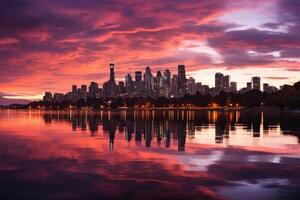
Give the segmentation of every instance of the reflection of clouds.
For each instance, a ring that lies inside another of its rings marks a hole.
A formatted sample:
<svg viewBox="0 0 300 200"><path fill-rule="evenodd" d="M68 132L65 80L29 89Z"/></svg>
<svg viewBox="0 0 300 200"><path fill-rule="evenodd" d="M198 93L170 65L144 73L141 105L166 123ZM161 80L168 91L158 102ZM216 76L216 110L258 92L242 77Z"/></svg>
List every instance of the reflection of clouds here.
<svg viewBox="0 0 300 200"><path fill-rule="evenodd" d="M281 159L281 156L277 155L250 155L247 160L249 161L247 162L263 162L276 163L280 163Z"/></svg>
<svg viewBox="0 0 300 200"><path fill-rule="evenodd" d="M244 200L246 196L247 197L251 197L251 199L260 200L272 200L281 199L283 198L278 195L278 188L289 184L289 181L286 179L260 179L255 182L256 183L251 183L243 181L234 182L232 183L238 184L238 186L228 187L224 187L218 188L218 192L223 196L233 200Z"/></svg>
<svg viewBox="0 0 300 200"><path fill-rule="evenodd" d="M207 171L207 167L211 165L220 160L224 152L216 150L211 152L211 155L190 155L178 156L178 161L184 166L184 170L189 171Z"/></svg>

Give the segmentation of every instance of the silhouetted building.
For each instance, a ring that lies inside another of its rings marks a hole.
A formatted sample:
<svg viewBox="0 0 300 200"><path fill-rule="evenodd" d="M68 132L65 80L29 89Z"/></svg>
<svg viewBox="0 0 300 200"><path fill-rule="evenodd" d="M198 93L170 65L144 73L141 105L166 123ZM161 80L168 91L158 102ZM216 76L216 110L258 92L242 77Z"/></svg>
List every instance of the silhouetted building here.
<svg viewBox="0 0 300 200"><path fill-rule="evenodd" d="M223 78L222 90L226 92L230 92L230 76L229 75L225 75Z"/></svg>
<svg viewBox="0 0 300 200"><path fill-rule="evenodd" d="M52 101L52 93L50 92L45 92L45 95L43 97L43 101L50 102Z"/></svg>
<svg viewBox="0 0 300 200"><path fill-rule="evenodd" d="M215 74L215 90L218 94L222 89L223 91L223 79L224 75L223 74L218 72L218 73Z"/></svg>
<svg viewBox="0 0 300 200"><path fill-rule="evenodd" d="M146 70L144 74L144 81L145 91L145 95L148 97L152 95L152 75L150 67L146 67Z"/></svg>
<svg viewBox="0 0 300 200"><path fill-rule="evenodd" d="M252 77L252 86L254 90L258 90L259 92L261 90L261 86L260 77Z"/></svg>
<svg viewBox="0 0 300 200"><path fill-rule="evenodd" d="M178 65L178 85L179 95L183 96L185 94L186 90L186 80L187 82L186 78L185 65Z"/></svg>
<svg viewBox="0 0 300 200"><path fill-rule="evenodd" d="M135 81L136 83L142 81L142 72L140 71L136 71L135 74Z"/></svg>
<svg viewBox="0 0 300 200"><path fill-rule="evenodd" d="M230 92L235 93L237 92L237 82L230 82Z"/></svg>

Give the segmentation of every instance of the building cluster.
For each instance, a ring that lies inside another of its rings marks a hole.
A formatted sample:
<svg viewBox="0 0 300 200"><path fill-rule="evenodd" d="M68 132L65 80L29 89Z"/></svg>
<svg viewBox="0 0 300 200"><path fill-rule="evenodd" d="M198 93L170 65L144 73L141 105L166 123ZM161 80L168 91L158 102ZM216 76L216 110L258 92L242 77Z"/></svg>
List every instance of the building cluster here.
<svg viewBox="0 0 300 200"><path fill-rule="evenodd" d="M124 98L131 97L149 97L156 98L160 97L171 98L179 98L185 96L186 94L193 95L198 93L204 95L210 95L214 96L219 94L221 91L235 93L244 93L253 90L257 90L261 91L261 82L260 77L252 77L252 81L247 83L247 86L238 91L237 88L237 82L231 82L229 75L224 75L219 72L215 74L215 87L210 88L208 85L205 85L200 82L196 82L193 77L186 78L185 65L178 65L178 73L172 75L170 70L168 69L162 72L158 70L155 75L152 72L150 67L146 67L145 72L139 71L135 71L133 79L130 73L125 76L125 80L123 81L116 82L115 77L115 68L114 64L110 64L110 75L109 80L104 83L102 88L95 82L91 82L89 86L85 85L78 87L74 84L71 91L65 94L61 93L56 93L46 92L43 98L44 101L53 102L58 102L67 101L76 102L81 99L85 101L90 98L101 98L106 99L118 97ZM277 91L277 88L264 83L263 86L263 92L272 93Z"/></svg>

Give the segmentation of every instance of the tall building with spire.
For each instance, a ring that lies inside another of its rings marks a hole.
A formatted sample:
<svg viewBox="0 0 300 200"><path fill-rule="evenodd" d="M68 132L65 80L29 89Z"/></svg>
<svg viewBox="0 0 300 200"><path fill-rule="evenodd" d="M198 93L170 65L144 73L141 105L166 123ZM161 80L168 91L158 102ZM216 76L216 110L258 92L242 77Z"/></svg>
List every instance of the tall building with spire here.
<svg viewBox="0 0 300 200"><path fill-rule="evenodd" d="M117 89L118 89L116 84L115 81L114 65L112 62L109 66L110 70L110 77L109 81L105 82L103 85L104 98L107 99L111 97L116 97L117 95Z"/></svg>
<svg viewBox="0 0 300 200"><path fill-rule="evenodd" d="M114 68L114 64L112 63L110 63L110 78L109 82L116 84L115 83L115 77Z"/></svg>

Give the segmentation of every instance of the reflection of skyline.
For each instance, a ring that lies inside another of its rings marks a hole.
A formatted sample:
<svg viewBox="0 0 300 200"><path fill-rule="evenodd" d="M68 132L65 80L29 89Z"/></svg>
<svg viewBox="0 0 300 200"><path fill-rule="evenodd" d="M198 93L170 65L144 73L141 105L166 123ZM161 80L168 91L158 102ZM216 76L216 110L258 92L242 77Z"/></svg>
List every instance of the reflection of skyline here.
<svg viewBox="0 0 300 200"><path fill-rule="evenodd" d="M99 129L103 129L103 133L108 133L110 148L112 150L114 146L115 135L117 130L120 134L124 134L124 139L129 142L133 140L137 143L143 143L147 147L151 147L154 141L159 146L163 145L168 149L171 143L178 145L178 151L184 151L187 138L194 140L197 134L214 130L214 144L221 144L230 139L230 137L241 132L251 133L251 137L260 139L263 135L267 135L272 132L296 134L299 142L299 135L297 135L300 131L297 125L297 117L291 117L282 113L255 112L239 111L222 112L214 111L205 112L199 111L131 111L117 113L113 112L98 112L100 113L74 111L66 112L61 112L52 111L43 113L43 118L46 124L50 124L54 122L66 122L71 125L73 131L80 130L85 131L89 130L91 136L97 136Z"/></svg>

